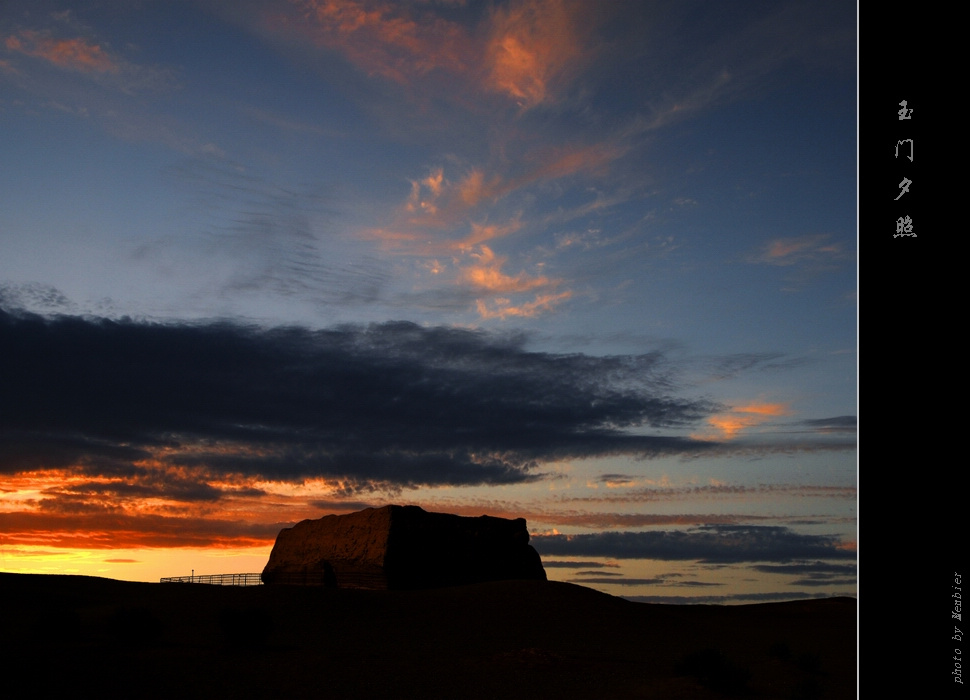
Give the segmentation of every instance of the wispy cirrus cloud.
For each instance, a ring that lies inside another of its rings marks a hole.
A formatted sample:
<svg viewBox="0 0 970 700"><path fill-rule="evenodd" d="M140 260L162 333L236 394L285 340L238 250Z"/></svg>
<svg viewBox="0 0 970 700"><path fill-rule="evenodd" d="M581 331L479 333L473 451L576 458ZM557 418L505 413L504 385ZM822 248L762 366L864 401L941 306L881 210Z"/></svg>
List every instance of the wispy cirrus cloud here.
<svg viewBox="0 0 970 700"><path fill-rule="evenodd" d="M754 263L759 263L780 266L786 266L810 264L823 264L847 259L850 255L842 242L832 240L832 236L828 234L815 234L811 235L773 239L769 241L757 252L749 256L748 261Z"/></svg>
<svg viewBox="0 0 970 700"><path fill-rule="evenodd" d="M474 263L461 269L460 279L471 287L478 294L491 294L491 298L476 297L476 309L482 318L532 317L551 310L554 306L570 298L573 292L567 290L559 292L554 290L564 281L541 275L530 275L522 271L513 276L503 273L502 268L508 260L504 257L497 257L489 247L483 245L469 255L474 259ZM534 293L534 298L516 302L504 295Z"/></svg>
<svg viewBox="0 0 970 700"><path fill-rule="evenodd" d="M16 108L27 112L48 111L71 115L95 123L111 135L126 141L149 141L163 144L177 151L199 153L211 145L181 120L172 117L168 106L156 101L158 97L170 96L182 87L178 79L178 70L172 67L140 60L134 40L121 44L103 39L89 27L77 21L69 10L46 18L40 13L23 15L35 21L28 26L0 27L0 76L19 93Z"/></svg>
<svg viewBox="0 0 970 700"><path fill-rule="evenodd" d="M323 240L332 205L327 192L314 188L286 187L250 172L244 165L216 155L183 159L163 171L171 184L189 196L192 207L198 214L196 227L142 243L130 251L129 259L160 276L180 279L183 289L221 305L253 297L278 299L318 307L334 304L364 305L381 298L388 280L388 268L358 246L346 246L334 237Z"/></svg>
<svg viewBox="0 0 970 700"><path fill-rule="evenodd" d="M410 179L410 193L394 214L393 221L387 226L367 233L404 252L417 252L433 252L428 246L429 237L432 246L438 249L458 248L511 233L523 226L513 215L507 223L486 225L480 222L499 201L529 191L531 187L578 175L597 177L606 173L611 163L626 154L633 145L629 138L610 138L590 144L576 143L550 147L525 136L523 143L515 145L523 152L518 157L485 166L475 166L449 175L441 165L428 169L426 176ZM623 200L598 201L595 207L614 206Z"/></svg>
<svg viewBox="0 0 970 700"><path fill-rule="evenodd" d="M555 99L560 82L568 78L570 72L589 54L587 43L594 17L582 4L556 0L527 0L495 8L490 15L488 37L484 53L486 66L485 85L492 90L506 94L525 109Z"/></svg>
<svg viewBox="0 0 970 700"><path fill-rule="evenodd" d="M278 19L272 22L272 32L303 37L322 48L337 51L366 74L414 87L444 73L459 79L465 89L504 96L525 110L557 99L564 83L589 53L589 40L596 15L586 4L549 0L521 0L487 9L484 13L440 12L432 5L393 3L382 0L303 0L294 4L305 23L298 26Z"/></svg>
<svg viewBox="0 0 970 700"><path fill-rule="evenodd" d="M428 12L413 17L413 6L408 4L361 0L304 0L295 4L310 23L299 30L307 33L310 39L318 44L341 52L355 65L369 74L406 84L436 69L464 72L469 70L468 33L459 25Z"/></svg>
<svg viewBox="0 0 970 700"><path fill-rule="evenodd" d="M418 175L410 177L407 198L374 223L357 229L360 240L377 241L383 252L413 258L413 268L429 274L414 280L410 303L420 304L423 299L440 306L442 297L483 319L528 318L550 313L578 294L562 276L538 273L502 254L494 242L519 232L520 260L531 256L522 253L521 242L536 238L551 225L546 212L548 195L537 192L554 182L570 188L569 177L601 178L643 137L645 122L631 117L606 132L572 134L568 140L547 135L528 120L546 107L563 106L597 57L595 34L614 10L594 3L553 0L518 0L481 8L435 3L391 3L381 0L304 0L284 6L279 13L251 21L261 33L310 46L300 59L328 63L337 55L372 78L407 86L400 99L410 103L403 118L434 121L439 114L457 110L476 123L484 119L473 158L448 148L436 163L422 166ZM482 263L483 244L504 262ZM621 204L628 194L598 199L600 206ZM487 127L495 118L508 129Z"/></svg>
<svg viewBox="0 0 970 700"><path fill-rule="evenodd" d="M574 295L565 279L523 270L508 271L509 257L496 254L493 243L516 234L533 236L548 224L540 217L531 218L520 208L495 221L509 208L495 208L496 201L520 192L523 206L528 206L527 190L530 186L576 174L586 168L604 167L618 152L611 147L603 149L597 147L549 151L528 156L525 170L513 176L485 175L483 169L474 168L453 182L442 167L433 168L426 176L412 180L409 195L393 215L390 225L358 231L362 240L377 240L383 249L396 255L423 259L436 286L455 285L468 290L468 296L481 318L533 317L548 312ZM443 256L451 256L451 266L441 263ZM519 200L508 205L514 208Z"/></svg>
<svg viewBox="0 0 970 700"><path fill-rule="evenodd" d="M42 59L58 67L84 73L108 73L117 74L121 72L121 62L102 46L82 37L58 38L33 30L24 29L7 37L4 41L5 48L10 51Z"/></svg>
<svg viewBox="0 0 970 700"><path fill-rule="evenodd" d="M65 76L79 76L108 90L130 96L139 93L170 92L177 84L174 71L164 67L140 64L127 59L123 54L95 38L81 34L82 28L67 25L41 29L25 28L14 31L3 38L3 47L11 57L25 57L19 61L7 60L8 72L18 78L21 85L41 94L55 94L62 99L67 96L80 100L84 93L70 89L64 78L57 80L41 69L45 67Z"/></svg>
<svg viewBox="0 0 970 700"><path fill-rule="evenodd" d="M543 276L530 276L523 272L513 276L505 274L502 269L508 259L504 257L497 257L489 247L483 245L470 255L476 261L473 265L466 267L462 270L462 279L474 287L483 291L498 293L525 292L557 285L559 281Z"/></svg>
<svg viewBox="0 0 970 700"><path fill-rule="evenodd" d="M784 291L793 292L801 290L812 280L822 275L832 273L850 262L854 257L854 253L843 241L835 240L831 234L810 234L801 236L777 238L768 241L746 257L746 263L773 266L783 271L785 283Z"/></svg>
<svg viewBox="0 0 970 700"><path fill-rule="evenodd" d="M489 319L493 318L504 319L515 317L523 317L528 318L538 316L550 311L559 304L567 300L573 295L569 290L563 292L537 295L534 299L517 304L507 297L497 297L490 301L480 299L476 300L476 308L480 316L484 319Z"/></svg>

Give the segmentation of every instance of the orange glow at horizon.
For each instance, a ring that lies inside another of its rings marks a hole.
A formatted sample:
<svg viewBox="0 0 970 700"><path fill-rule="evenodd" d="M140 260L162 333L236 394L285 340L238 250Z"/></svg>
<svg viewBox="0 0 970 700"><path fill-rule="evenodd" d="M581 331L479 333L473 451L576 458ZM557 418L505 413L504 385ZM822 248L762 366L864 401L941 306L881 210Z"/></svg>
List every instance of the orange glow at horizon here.
<svg viewBox="0 0 970 700"><path fill-rule="evenodd" d="M137 474L122 476L83 475L76 469L44 469L5 477L0 496L0 543L5 547L27 546L66 549L171 548L199 547L218 549L232 549L271 545L282 526L280 515L284 512L288 522L325 515L327 501L337 504L332 512L340 512L339 501L334 499L342 488L341 480L308 479L298 484L268 481L240 475L211 475L205 469L174 466L152 459L139 461Z"/></svg>

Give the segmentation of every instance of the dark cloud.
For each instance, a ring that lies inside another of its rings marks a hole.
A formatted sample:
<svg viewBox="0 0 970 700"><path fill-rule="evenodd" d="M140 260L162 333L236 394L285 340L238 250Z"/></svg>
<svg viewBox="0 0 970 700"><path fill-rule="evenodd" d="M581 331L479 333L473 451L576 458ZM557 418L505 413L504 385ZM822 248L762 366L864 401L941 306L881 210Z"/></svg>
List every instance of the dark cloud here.
<svg viewBox="0 0 970 700"><path fill-rule="evenodd" d="M793 581L791 585L808 586L855 585L857 572L856 564L836 564L816 561L810 562L797 562L774 565L762 565L752 566L754 570L764 573L777 573L802 577Z"/></svg>
<svg viewBox="0 0 970 700"><path fill-rule="evenodd" d="M621 574L598 572L578 572L579 578L568 579L571 582L586 585L602 585L635 586L644 585L675 587L700 587L723 586L724 583L693 581L670 581L671 575L667 574L650 578L642 578L626 577Z"/></svg>
<svg viewBox="0 0 970 700"><path fill-rule="evenodd" d="M783 496L793 498L831 498L854 499L858 496L855 486L839 486L796 484L760 484L752 485L730 484L708 484L699 486L691 485L686 486L638 489L619 493L611 493L588 496L562 498L563 502L590 502L611 503L636 502L660 502L701 498L742 496L755 498ZM644 514L644 517L655 518L652 524L659 524L663 522L662 518L667 517L666 522L674 522L673 517L691 517L686 515L680 516ZM721 522L726 523L739 516L724 516L707 515L699 517L724 518ZM609 514L595 513L590 516L600 516L600 522L608 522ZM799 524L818 524L817 520L790 521ZM646 518L639 524L651 524ZM714 523L718 520L707 520L699 522ZM609 480L604 476L602 480ZM747 520L751 516L744 516Z"/></svg>
<svg viewBox="0 0 970 700"><path fill-rule="evenodd" d="M657 578L621 578L587 577L570 579L569 581L573 583L588 585L614 585L627 586L654 585L663 583L663 579Z"/></svg>
<svg viewBox="0 0 970 700"><path fill-rule="evenodd" d="M840 559L855 558L855 553L841 548L836 538L827 536L799 534L785 527L744 525L709 525L685 531L612 532L572 535L534 535L531 542L541 556L598 556L622 559L693 560L711 563L736 563L750 561L770 561L781 562L810 558Z"/></svg>
<svg viewBox="0 0 970 700"><path fill-rule="evenodd" d="M699 363L706 375L705 379L720 381L734 378L743 373L754 370L759 371L786 369L804 364L805 360L798 358L787 358L779 353L735 353L735 354L704 358L700 358Z"/></svg>
<svg viewBox="0 0 970 700"><path fill-rule="evenodd" d="M856 586L856 579L853 577L833 577L825 575L819 575L817 576L811 576L794 580L791 585L816 587L838 585Z"/></svg>
<svg viewBox="0 0 970 700"><path fill-rule="evenodd" d="M186 502L216 501L226 494L228 490L215 487L198 478L187 478L181 475L149 470L140 470L133 477L125 481L74 483L44 493L59 500L63 500L72 498L99 503L109 503L136 498L164 498ZM244 488L231 490L232 495L250 497L264 495L263 491L252 488Z"/></svg>
<svg viewBox="0 0 970 700"><path fill-rule="evenodd" d="M619 486L635 485L636 481L635 477L624 474L610 473L601 475L597 480L601 483L607 483Z"/></svg>
<svg viewBox="0 0 970 700"><path fill-rule="evenodd" d="M713 604L750 603L764 603L817 598L827 598L832 596L825 594L813 594L801 591L794 591L790 592L764 593L754 593L714 596L654 596L644 595L622 596L630 601L658 604Z"/></svg>
<svg viewBox="0 0 970 700"><path fill-rule="evenodd" d="M227 322L176 325L70 317L49 318L0 310L0 346L5 350L0 375L6 398L0 411L0 472L15 473L46 467L71 468L83 474L136 477L148 461L157 469L184 469L197 474L240 474L292 481L315 475L346 479L352 490L381 485L514 483L539 478L544 460L623 454L649 456L700 453L718 445L669 435L637 435L635 428L673 429L691 425L718 408L707 402L675 397L669 390L661 354L603 357L528 352L522 337L448 328L426 328L403 322L313 331L299 328L264 329ZM217 495L186 481L186 497L203 500Z"/></svg>
<svg viewBox="0 0 970 700"><path fill-rule="evenodd" d="M830 418L804 420L803 424L818 432L825 433L836 433L840 432L851 433L855 433L857 429L857 416L838 416Z"/></svg>
<svg viewBox="0 0 970 700"><path fill-rule="evenodd" d="M755 516L744 514L678 513L668 513L664 514L652 513L586 512L571 512L545 516L536 515L533 519L545 521L558 526L565 525L599 529L634 528L649 526L674 525L682 526L697 525L749 523L756 521L787 519L782 516L771 515L765 516ZM586 500L581 498L563 498L561 502L580 501ZM630 499L631 503L639 499Z"/></svg>
<svg viewBox="0 0 970 700"><path fill-rule="evenodd" d="M4 282L0 284L0 308L17 308L28 309L40 313L69 313L76 310L76 306L58 289L50 285L38 283L27 283L17 284Z"/></svg>
<svg viewBox="0 0 970 700"><path fill-rule="evenodd" d="M855 564L836 564L819 561L811 562L798 562L786 564L779 564L757 565L750 567L762 573L775 573L797 575L831 575L840 576L855 575L856 569Z"/></svg>
<svg viewBox="0 0 970 700"><path fill-rule="evenodd" d="M364 501L354 501L330 499L319 499L307 503L312 507L328 513L339 512L354 512L373 507L379 507L381 505Z"/></svg>

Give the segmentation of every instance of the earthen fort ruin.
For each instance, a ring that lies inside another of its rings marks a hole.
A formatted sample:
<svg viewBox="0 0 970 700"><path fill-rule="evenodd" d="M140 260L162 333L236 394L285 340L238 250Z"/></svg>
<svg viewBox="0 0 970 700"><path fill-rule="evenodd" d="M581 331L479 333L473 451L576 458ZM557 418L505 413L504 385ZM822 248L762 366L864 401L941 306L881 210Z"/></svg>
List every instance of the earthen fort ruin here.
<svg viewBox="0 0 970 700"><path fill-rule="evenodd" d="M469 517L426 511L417 506L390 505L343 515L328 515L316 520L305 520L280 532L262 575L262 582L367 589L422 589L508 579L547 580L539 555L530 544L525 518L509 519L489 516Z"/></svg>

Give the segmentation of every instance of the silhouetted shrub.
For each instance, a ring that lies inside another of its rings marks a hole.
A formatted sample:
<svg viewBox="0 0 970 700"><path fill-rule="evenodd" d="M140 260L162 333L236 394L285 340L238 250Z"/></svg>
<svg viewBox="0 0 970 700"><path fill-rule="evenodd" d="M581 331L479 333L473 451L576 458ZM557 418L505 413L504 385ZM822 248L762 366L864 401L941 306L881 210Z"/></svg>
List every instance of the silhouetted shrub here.
<svg viewBox="0 0 970 700"><path fill-rule="evenodd" d="M734 663L717 650L709 648L688 654L675 664L675 674L693 677L702 685L718 692L730 695L740 695L747 691L747 686L751 675L749 670Z"/></svg>

